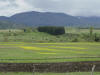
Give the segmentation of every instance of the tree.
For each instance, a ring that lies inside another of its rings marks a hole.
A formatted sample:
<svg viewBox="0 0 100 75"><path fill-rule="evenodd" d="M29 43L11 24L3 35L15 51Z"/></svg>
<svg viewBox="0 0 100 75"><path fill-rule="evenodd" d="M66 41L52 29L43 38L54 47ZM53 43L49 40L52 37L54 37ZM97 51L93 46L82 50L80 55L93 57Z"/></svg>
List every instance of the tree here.
<svg viewBox="0 0 100 75"><path fill-rule="evenodd" d="M93 27L91 25L89 34L90 38L90 41L94 40L93 39Z"/></svg>
<svg viewBox="0 0 100 75"><path fill-rule="evenodd" d="M100 36L98 36L95 32L95 34L94 38L95 36L94 40L95 42L99 42L100 40Z"/></svg>

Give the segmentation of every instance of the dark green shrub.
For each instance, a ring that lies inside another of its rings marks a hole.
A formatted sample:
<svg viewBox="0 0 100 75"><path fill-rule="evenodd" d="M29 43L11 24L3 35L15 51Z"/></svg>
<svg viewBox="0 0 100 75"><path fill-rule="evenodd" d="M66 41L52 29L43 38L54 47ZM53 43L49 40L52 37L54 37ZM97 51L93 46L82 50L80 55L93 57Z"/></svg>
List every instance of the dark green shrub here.
<svg viewBox="0 0 100 75"><path fill-rule="evenodd" d="M79 41L78 38L75 38L71 41L74 42L78 42Z"/></svg>
<svg viewBox="0 0 100 75"><path fill-rule="evenodd" d="M94 40L95 42L99 42L100 40L100 36L98 36L95 32L95 36Z"/></svg>

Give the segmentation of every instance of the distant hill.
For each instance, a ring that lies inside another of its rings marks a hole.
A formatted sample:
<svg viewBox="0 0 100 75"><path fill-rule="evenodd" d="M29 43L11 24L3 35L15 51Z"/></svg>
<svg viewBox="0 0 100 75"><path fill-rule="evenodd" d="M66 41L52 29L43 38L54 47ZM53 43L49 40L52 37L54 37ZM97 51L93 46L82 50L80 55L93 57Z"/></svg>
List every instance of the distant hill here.
<svg viewBox="0 0 100 75"><path fill-rule="evenodd" d="M80 20L84 23L86 24L84 25L91 25L97 28L99 27L100 29L100 17L94 16L90 16L92 17L80 17Z"/></svg>
<svg viewBox="0 0 100 75"><path fill-rule="evenodd" d="M23 24L29 26L40 26L44 25L49 26L47 25L51 26L49 25L62 26L67 26L82 27L86 27L90 25L97 27L100 27L100 17L78 17L67 15L69 14L59 13L45 12L39 12L33 11L31 12L27 12L16 14L10 17L1 16L0 19L0 21L8 21L18 24Z"/></svg>
<svg viewBox="0 0 100 75"><path fill-rule="evenodd" d="M0 29L16 29L19 28L17 29L22 28L27 27L25 25L12 23L13 22L4 21L0 21Z"/></svg>

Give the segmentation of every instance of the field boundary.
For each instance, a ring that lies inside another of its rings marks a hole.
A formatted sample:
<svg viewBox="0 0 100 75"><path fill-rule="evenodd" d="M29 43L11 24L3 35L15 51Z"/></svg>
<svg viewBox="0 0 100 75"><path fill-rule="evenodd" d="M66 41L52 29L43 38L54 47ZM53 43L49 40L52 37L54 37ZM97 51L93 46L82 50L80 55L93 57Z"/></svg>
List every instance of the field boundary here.
<svg viewBox="0 0 100 75"><path fill-rule="evenodd" d="M70 62L56 63L0 63L0 72L62 72L60 73L65 72L90 72L94 64L96 66L95 71L96 72L100 72L100 61L88 61L86 62Z"/></svg>
<svg viewBox="0 0 100 75"><path fill-rule="evenodd" d="M100 58L100 56L96 56L92 57L88 56L90 57L65 57L61 58L63 57L59 58L60 57L56 58L51 58L39 59L40 58L34 59L0 59L1 60L6 60L10 61L10 60L14 61L19 60L48 60L61 59L67 59L80 58L86 58L84 59L89 58Z"/></svg>

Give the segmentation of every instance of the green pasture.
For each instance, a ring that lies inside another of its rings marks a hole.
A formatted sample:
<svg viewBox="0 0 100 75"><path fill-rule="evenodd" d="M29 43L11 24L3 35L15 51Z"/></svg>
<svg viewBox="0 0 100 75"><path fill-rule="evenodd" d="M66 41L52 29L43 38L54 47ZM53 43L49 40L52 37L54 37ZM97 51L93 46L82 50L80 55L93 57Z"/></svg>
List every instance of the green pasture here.
<svg viewBox="0 0 100 75"><path fill-rule="evenodd" d="M17 42L0 42L0 63L4 63L2 62L9 63L35 63L50 62L68 62L83 61L99 61L100 59L100 43L92 42L88 43L90 42L85 42L69 43L33 43Z"/></svg>
<svg viewBox="0 0 100 75"><path fill-rule="evenodd" d="M91 75L91 73L89 72L78 72L66 73L30 73L24 72L20 72L16 73L18 72L14 73L9 73L11 72L7 73L0 73L0 75ZM100 75L100 72L95 72L94 75Z"/></svg>
<svg viewBox="0 0 100 75"><path fill-rule="evenodd" d="M75 34L88 33L90 32L90 29L89 28L87 29L76 28L78 27L74 28L76 27L65 27L66 34L67 33L71 33ZM100 29L95 29L94 27L93 32L94 33L100 33Z"/></svg>
<svg viewBox="0 0 100 75"><path fill-rule="evenodd" d="M62 35L51 35L47 33L35 31L31 32L24 32L23 30L19 29L12 29L8 30L10 29L4 30L0 30L0 42L20 42L18 41L23 42L33 42L37 43L50 42L87 42L91 41L90 36L90 29L83 29L75 28L65 27L65 29L66 33ZM95 41L95 37L98 41L100 41L99 36L100 38L100 29L93 29L93 36L92 41Z"/></svg>

